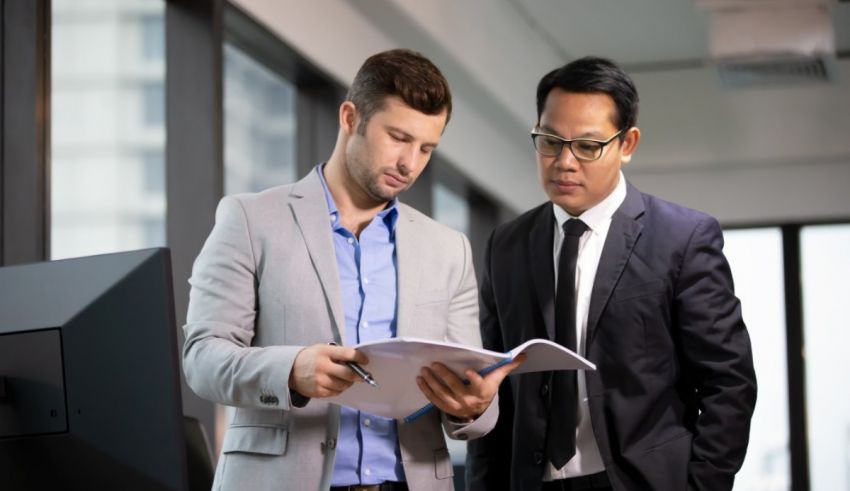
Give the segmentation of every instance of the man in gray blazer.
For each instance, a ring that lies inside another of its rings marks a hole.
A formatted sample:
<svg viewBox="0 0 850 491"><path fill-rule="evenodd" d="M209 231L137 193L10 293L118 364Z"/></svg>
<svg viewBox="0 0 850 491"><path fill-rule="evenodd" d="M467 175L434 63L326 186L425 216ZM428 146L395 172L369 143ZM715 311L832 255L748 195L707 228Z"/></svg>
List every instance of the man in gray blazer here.
<svg viewBox="0 0 850 491"><path fill-rule="evenodd" d="M451 95L445 78L429 60L408 50L394 50L371 56L360 69L339 112L340 131L332 157L295 184L276 187L259 193L225 197L218 207L215 225L193 267L183 366L190 386L202 397L237 408L225 437L213 489L301 489L452 490L452 467L441 427L454 439L473 439L485 435L496 423L499 403L493 403L502 380L517 364L510 364L483 377L473 373L455 374L440 364L424 367L416 383L439 410L406 424L326 403L323 399L340 393L361 379L342 362L351 361L369 365L365 356L347 345L394 336L413 336L480 346L476 285L469 243L464 235L439 224L397 200L397 195L411 186L426 165L441 136L451 112Z"/></svg>

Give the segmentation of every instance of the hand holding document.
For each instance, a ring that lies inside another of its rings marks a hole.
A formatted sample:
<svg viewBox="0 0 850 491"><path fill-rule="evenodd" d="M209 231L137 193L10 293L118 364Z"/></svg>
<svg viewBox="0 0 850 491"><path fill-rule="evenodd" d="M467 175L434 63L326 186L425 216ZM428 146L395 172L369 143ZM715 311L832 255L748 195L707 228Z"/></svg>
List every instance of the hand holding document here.
<svg viewBox="0 0 850 491"><path fill-rule="evenodd" d="M446 342L404 337L365 343L353 347L370 358L366 368L379 386L375 387L365 384L356 384L326 401L350 407L381 416L411 421L428 410L429 402L416 384L416 378L422 368L436 362L442 363L457 374L462 375L466 369L472 369L480 373L487 373L496 367L508 363L521 353L526 353L526 361L515 370L513 374L558 370L595 370L595 365L567 348L545 339L532 339L506 353L498 352Z"/></svg>

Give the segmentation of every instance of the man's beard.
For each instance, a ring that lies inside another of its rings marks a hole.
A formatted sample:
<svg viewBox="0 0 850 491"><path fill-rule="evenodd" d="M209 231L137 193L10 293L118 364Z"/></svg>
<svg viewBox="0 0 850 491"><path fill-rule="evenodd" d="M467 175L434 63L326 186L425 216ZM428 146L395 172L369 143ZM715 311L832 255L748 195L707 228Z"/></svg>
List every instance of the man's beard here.
<svg viewBox="0 0 850 491"><path fill-rule="evenodd" d="M389 202L396 198L398 194L407 189L408 186L397 191L381 186L380 181L383 176L383 168L372 173L367 165L361 165L358 158L354 157L349 163L349 173L354 180L369 198L378 202Z"/></svg>

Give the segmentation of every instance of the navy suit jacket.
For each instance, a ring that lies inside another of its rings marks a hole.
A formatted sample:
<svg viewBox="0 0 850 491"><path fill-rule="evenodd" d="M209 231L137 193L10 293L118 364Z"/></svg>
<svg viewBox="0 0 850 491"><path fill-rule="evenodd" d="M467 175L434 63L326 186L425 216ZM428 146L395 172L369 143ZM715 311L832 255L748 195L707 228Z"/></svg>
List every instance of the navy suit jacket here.
<svg viewBox="0 0 850 491"><path fill-rule="evenodd" d="M598 369L585 373L593 432L614 490L729 490L744 458L757 393L750 342L734 292L729 266L722 252L722 231L716 219L642 193L629 184L625 201L614 214L597 271L588 315L586 356ZM554 339L553 204L546 203L495 229L489 240L480 289L481 329L485 348L504 352L534 337ZM496 428L485 438L468 443L467 478L469 489L495 489L540 490L542 481L551 373L531 373L511 377L500 389L500 418Z"/></svg>

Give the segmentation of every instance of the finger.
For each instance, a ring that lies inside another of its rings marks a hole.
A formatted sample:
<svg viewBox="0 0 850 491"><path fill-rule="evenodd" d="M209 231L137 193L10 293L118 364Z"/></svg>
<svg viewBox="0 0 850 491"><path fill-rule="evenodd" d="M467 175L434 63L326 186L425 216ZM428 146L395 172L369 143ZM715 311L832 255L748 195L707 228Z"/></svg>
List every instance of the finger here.
<svg viewBox="0 0 850 491"><path fill-rule="evenodd" d="M468 385L473 387L478 386L484 383L485 379L476 371L471 369L467 369L464 373L468 381Z"/></svg>
<svg viewBox="0 0 850 491"><path fill-rule="evenodd" d="M520 366L526 359L526 354L521 354L512 361L494 370L485 376L486 381L492 381L498 384L514 370Z"/></svg>
<svg viewBox="0 0 850 491"><path fill-rule="evenodd" d="M466 393L466 388L463 380L447 367L440 363L433 363L431 366L432 373L446 386L450 389L453 394L460 395Z"/></svg>
<svg viewBox="0 0 850 491"><path fill-rule="evenodd" d="M455 397L448 387L437 377L435 375L433 371L426 367L423 367L420 374L423 380L435 395L437 397L448 402L449 401L455 401Z"/></svg>
<svg viewBox="0 0 850 491"><path fill-rule="evenodd" d="M451 411L445 400L435 393L422 376L416 377L416 382L420 390L431 403L440 410L444 412L450 413Z"/></svg>
<svg viewBox="0 0 850 491"><path fill-rule="evenodd" d="M351 347L330 346L331 350L329 353L330 358L335 361L340 362L349 361L364 365L369 363L368 357L364 354Z"/></svg>
<svg viewBox="0 0 850 491"><path fill-rule="evenodd" d="M321 367L321 372L330 376L350 382L355 382L359 380L362 380L350 367L343 363L336 363L332 361L329 361Z"/></svg>
<svg viewBox="0 0 850 491"><path fill-rule="evenodd" d="M332 392L339 393L347 389L353 385L352 381L345 379L339 378L326 374L325 376L317 377L317 383L321 388Z"/></svg>

